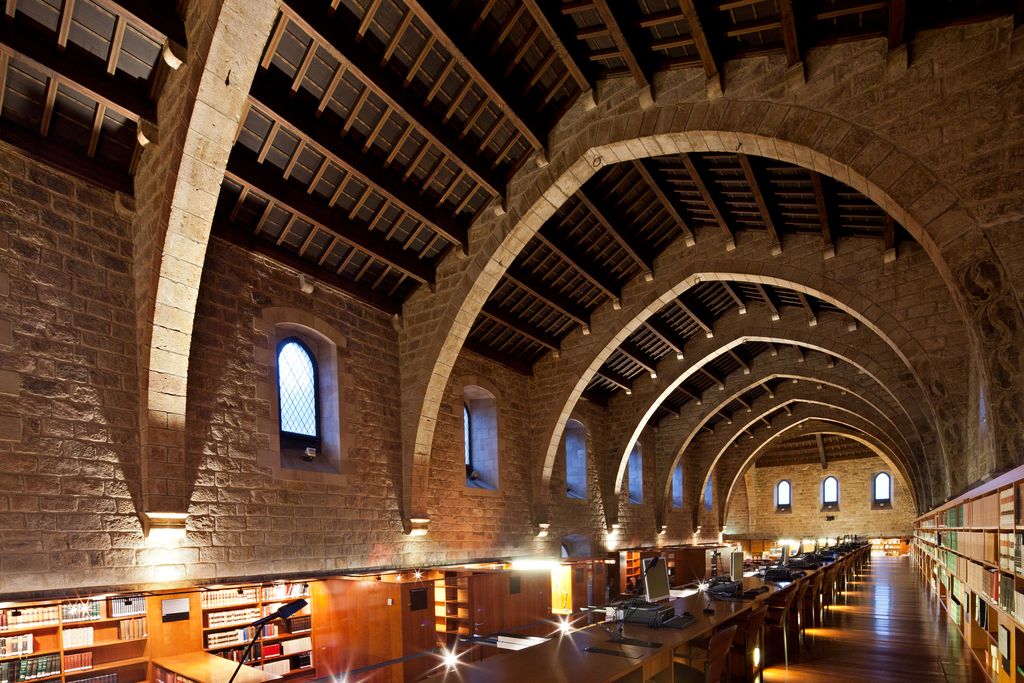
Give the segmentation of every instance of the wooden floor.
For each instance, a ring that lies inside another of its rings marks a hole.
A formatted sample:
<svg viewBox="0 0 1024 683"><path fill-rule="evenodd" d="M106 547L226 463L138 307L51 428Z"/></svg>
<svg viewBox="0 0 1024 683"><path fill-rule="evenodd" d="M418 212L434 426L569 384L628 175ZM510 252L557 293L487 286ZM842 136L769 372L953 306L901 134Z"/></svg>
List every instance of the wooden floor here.
<svg viewBox="0 0 1024 683"><path fill-rule="evenodd" d="M850 586L846 604L838 604L822 629L808 629L808 647L802 647L796 658L791 648L789 669L781 664L781 651L776 648L764 673L764 683L819 681L830 683L963 682L988 681L987 677L963 645L961 636L934 600L930 599L909 559L874 557L865 573Z"/></svg>

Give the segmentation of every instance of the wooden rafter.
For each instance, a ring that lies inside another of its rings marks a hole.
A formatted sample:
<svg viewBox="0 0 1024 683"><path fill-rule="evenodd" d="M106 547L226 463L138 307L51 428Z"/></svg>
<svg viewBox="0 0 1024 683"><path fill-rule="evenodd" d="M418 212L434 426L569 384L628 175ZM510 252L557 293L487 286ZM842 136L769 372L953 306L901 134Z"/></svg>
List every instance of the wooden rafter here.
<svg viewBox="0 0 1024 683"><path fill-rule="evenodd" d="M230 156L225 176L269 198L290 212L299 214L309 222L320 226L330 234L338 236L341 241L364 252L421 283L432 282L434 277L433 267L429 263L401 250L400 246L383 238L360 225L354 224L341 212L314 200L308 196L303 186L293 182L283 180L278 170L258 163L249 151L236 147Z"/></svg>
<svg viewBox="0 0 1024 683"><path fill-rule="evenodd" d="M338 135L336 126L317 116L311 100L308 107L303 107L298 97L287 97L287 79L264 71L254 80L250 93L250 102L273 121L296 132L301 140L311 143L335 164L364 183L371 186L383 196L451 242L460 245L464 251L469 247L466 227L455 223L450 215L424 202L423 197L396 180L394 173L390 172L371 155L364 154L357 145Z"/></svg>
<svg viewBox="0 0 1024 683"><path fill-rule="evenodd" d="M800 63L803 57L798 31L793 0L776 0L779 12L780 27L788 66L792 67Z"/></svg>
<svg viewBox="0 0 1024 683"><path fill-rule="evenodd" d="M696 311L689 305L677 298L672 303L697 324L708 338L713 338L713 333L712 322L706 318L703 314Z"/></svg>
<svg viewBox="0 0 1024 683"><path fill-rule="evenodd" d="M733 285L726 281L722 281L720 283L725 291L733 301L736 304L739 314L745 315L747 311L746 303L737 290Z"/></svg>
<svg viewBox="0 0 1024 683"><path fill-rule="evenodd" d="M771 318L774 322L780 319L780 306L771 292L763 285L759 283L755 283L755 286L764 302L771 312Z"/></svg>
<svg viewBox="0 0 1024 683"><path fill-rule="evenodd" d="M503 183L488 165L472 150L449 131L427 107L404 87L401 80L382 67L367 51L359 48L359 36L343 22L333 21L328 6L309 0L291 0L281 6L285 15L279 23L286 19L296 23L349 71L369 88L399 115L416 125L418 130L445 155L459 163L473 179L494 196L503 196Z"/></svg>
<svg viewBox="0 0 1024 683"><path fill-rule="evenodd" d="M758 179L758 175L749 157L745 154L736 154L741 166L748 184L756 202L762 221L768 232L771 243L771 254L776 255L782 252L782 248L779 230L781 224L776 216L774 207L770 205Z"/></svg>
<svg viewBox="0 0 1024 683"><path fill-rule="evenodd" d="M896 260L897 254L896 231L896 224L892 217L886 213L883 226L883 262L888 263Z"/></svg>
<svg viewBox="0 0 1024 683"><path fill-rule="evenodd" d="M613 6L621 4L615 0L593 0L593 6L599 15L619 53L637 84L642 87L648 87L653 81L653 70L645 53L625 20Z"/></svg>
<svg viewBox="0 0 1024 683"><path fill-rule="evenodd" d="M602 269L588 259L582 254L572 254L573 250L566 244L560 236L546 233L543 228L535 234L535 238L553 252L562 260L569 264L589 282L607 297L617 301L620 297L619 287L604 274Z"/></svg>
<svg viewBox="0 0 1024 683"><path fill-rule="evenodd" d="M684 383L680 383L675 390L681 393L690 399L694 401L696 405L703 405L702 397L699 393L695 393L688 388Z"/></svg>
<svg viewBox="0 0 1024 683"><path fill-rule="evenodd" d="M705 366L701 366L698 370L700 372L710 379L718 386L719 390L724 390L724 378L719 376L715 373L710 370Z"/></svg>
<svg viewBox="0 0 1024 683"><path fill-rule="evenodd" d="M585 92L593 90L594 86L592 81L588 78L583 69L584 58L576 51L563 42L555 27L554 17L548 14L552 3L546 2L542 3L538 0L522 0L525 7L550 44L581 91Z"/></svg>
<svg viewBox="0 0 1024 683"><path fill-rule="evenodd" d="M750 374L751 368L748 362L734 350L728 350L729 355L733 358L742 369L744 374Z"/></svg>
<svg viewBox="0 0 1024 683"><path fill-rule="evenodd" d="M835 245L833 235L833 228L835 224L831 211L831 207L827 200L823 179L819 173L812 171L810 174L820 226L824 253L827 259L835 256Z"/></svg>
<svg viewBox="0 0 1024 683"><path fill-rule="evenodd" d="M773 399L775 398L775 393L771 387L767 382L763 382L759 384L765 391L768 396Z"/></svg>
<svg viewBox="0 0 1024 683"><path fill-rule="evenodd" d="M678 359L682 359L685 343L678 334L667 325L655 318L650 318L644 323L648 328L656 336L674 352Z"/></svg>
<svg viewBox="0 0 1024 683"><path fill-rule="evenodd" d="M824 443L821 433L816 433L815 436L816 443L820 458L821 464L823 469L827 469L828 461Z"/></svg>
<svg viewBox="0 0 1024 683"><path fill-rule="evenodd" d="M126 76L121 72L112 76L106 76L94 66L94 58L83 56L79 50L61 50L51 36L43 35L16 22L5 21L0 23L0 50L10 57L27 63L47 77L73 88L133 121L144 119L155 122L156 115L155 107L145 94L148 90L140 80Z"/></svg>
<svg viewBox="0 0 1024 683"><path fill-rule="evenodd" d="M509 328L537 344L554 351L559 350L559 343L557 339L543 330L511 314L492 303L486 303L481 311L481 315L491 319Z"/></svg>
<svg viewBox="0 0 1024 683"><path fill-rule="evenodd" d="M163 2L151 0L92 0L93 2L126 19L131 25L158 43L168 40L184 48L188 45L187 36L183 20L176 14L174 2Z"/></svg>
<svg viewBox="0 0 1024 683"><path fill-rule="evenodd" d="M490 359L520 374L527 375L532 375L532 365L516 359L507 354L495 350L486 344L471 338L464 341L463 348Z"/></svg>
<svg viewBox="0 0 1024 683"><path fill-rule="evenodd" d="M656 367L657 361L649 356L635 344L627 340L622 343L617 349L618 352L634 363L641 367L652 376L656 376Z"/></svg>
<svg viewBox="0 0 1024 683"><path fill-rule="evenodd" d="M589 312L565 296L544 283L540 277L529 272L521 266L514 264L505 272L505 277L518 287L557 311L577 324L589 329Z"/></svg>
<svg viewBox="0 0 1024 683"><path fill-rule="evenodd" d="M720 81L720 71L718 62L712 48L706 25L702 18L702 14L697 9L695 0L678 0L678 4L689 25L691 34L707 78L712 81Z"/></svg>
<svg viewBox="0 0 1024 683"><path fill-rule="evenodd" d="M668 188L659 180L646 160L633 160L633 167L639 174L647 186L654 194L660 204L669 215L683 234L687 246L692 246L696 243L694 233L670 197Z"/></svg>
<svg viewBox="0 0 1024 683"><path fill-rule="evenodd" d="M815 307L805 294L801 292L797 292L797 296L802 306L806 311L808 315L808 322L809 326L816 326L818 321L817 316L817 311Z"/></svg>
<svg viewBox="0 0 1024 683"><path fill-rule="evenodd" d="M458 62L463 69L476 84L494 103L535 150L545 149L545 136L533 120L533 116L524 105L524 99L517 94L506 92L504 83L497 74L485 73L493 62L482 54L475 41L466 40L464 33L450 24L446 13L429 11L420 0L405 0L408 7L425 26L427 30Z"/></svg>
<svg viewBox="0 0 1024 683"><path fill-rule="evenodd" d="M682 155L683 162L691 181L697 189L715 220L727 238L727 250L735 249L735 236L725 216L713 191L705 181L697 159L692 155L687 153Z"/></svg>
<svg viewBox="0 0 1024 683"><path fill-rule="evenodd" d="M653 270L653 260L646 254L646 250L633 235L629 234L620 227L617 220L609 217L608 209L602 206L600 200L589 194L584 188L580 188L575 195L597 221L613 239L641 269L649 278Z"/></svg>
<svg viewBox="0 0 1024 683"><path fill-rule="evenodd" d="M630 380L623 375L607 367L602 367L594 373L595 375L611 383L628 394L632 393Z"/></svg>
<svg viewBox="0 0 1024 683"><path fill-rule="evenodd" d="M907 0L889 0L887 12L887 48L890 52L904 45L906 41L906 18Z"/></svg>

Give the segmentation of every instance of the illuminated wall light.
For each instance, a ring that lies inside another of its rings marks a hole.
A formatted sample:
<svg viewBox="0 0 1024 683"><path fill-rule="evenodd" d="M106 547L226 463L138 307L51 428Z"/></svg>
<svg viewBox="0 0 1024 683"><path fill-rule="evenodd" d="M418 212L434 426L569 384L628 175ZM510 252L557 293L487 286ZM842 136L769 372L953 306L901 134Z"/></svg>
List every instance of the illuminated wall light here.
<svg viewBox="0 0 1024 683"><path fill-rule="evenodd" d="M526 558L522 559L513 559L510 564L513 570L520 571L551 570L559 565L558 560L543 558Z"/></svg>
<svg viewBox="0 0 1024 683"><path fill-rule="evenodd" d="M422 572L419 570L415 570L413 574L414 578L414 579L418 580L422 578Z"/></svg>
<svg viewBox="0 0 1024 683"><path fill-rule="evenodd" d="M759 668L761 659L761 652L760 647L756 646L753 650L753 663L755 672Z"/></svg>
<svg viewBox="0 0 1024 683"><path fill-rule="evenodd" d="M544 538L548 536L550 524L548 523L538 523L538 531L536 535L537 538Z"/></svg>
<svg viewBox="0 0 1024 683"><path fill-rule="evenodd" d="M185 537L188 513L166 512L146 512L143 517L143 524L147 542L152 545L164 546L168 544L175 544Z"/></svg>
<svg viewBox="0 0 1024 683"><path fill-rule="evenodd" d="M428 528L427 527L430 521L430 518L420 517L416 517L412 518L409 518L410 528L408 532L408 536L419 537L427 535Z"/></svg>
<svg viewBox="0 0 1024 683"><path fill-rule="evenodd" d="M421 528L414 528L409 531L409 536L416 537L426 536L429 531L425 528L419 527Z"/></svg>

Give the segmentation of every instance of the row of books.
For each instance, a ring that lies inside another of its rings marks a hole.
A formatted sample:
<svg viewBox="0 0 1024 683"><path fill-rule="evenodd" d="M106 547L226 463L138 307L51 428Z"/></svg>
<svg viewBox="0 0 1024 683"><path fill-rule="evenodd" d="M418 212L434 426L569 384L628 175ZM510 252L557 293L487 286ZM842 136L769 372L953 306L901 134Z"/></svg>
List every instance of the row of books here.
<svg viewBox="0 0 1024 683"><path fill-rule="evenodd" d="M99 620L103 618L101 606L101 601L88 601L62 604L60 609L61 613L61 619L64 623Z"/></svg>
<svg viewBox="0 0 1024 683"><path fill-rule="evenodd" d="M93 665L93 654L90 650L82 653L68 654L64 655L64 666L65 672L81 671L91 669Z"/></svg>
<svg viewBox="0 0 1024 683"><path fill-rule="evenodd" d="M118 640L131 640L144 638L148 636L147 621L143 616L138 618L128 619L123 620L118 623Z"/></svg>
<svg viewBox="0 0 1024 683"><path fill-rule="evenodd" d="M0 658L16 656L33 653L33 633L26 633L26 634L14 636L0 637Z"/></svg>
<svg viewBox="0 0 1024 683"><path fill-rule="evenodd" d="M86 627L63 629L62 636L63 648L68 649L92 645L94 642L94 628L90 626Z"/></svg>
<svg viewBox="0 0 1024 683"><path fill-rule="evenodd" d="M156 683L197 683L188 677L187 677L165 669L161 667L156 667L155 674L155 679Z"/></svg>
<svg viewBox="0 0 1024 683"><path fill-rule="evenodd" d="M61 663L59 654L50 654L8 662L0 662L0 683L16 683L50 677L61 674Z"/></svg>
<svg viewBox="0 0 1024 683"><path fill-rule="evenodd" d="M0 631L9 630L17 630L25 628L56 625L59 621L59 609L55 606L44 606L42 607L29 607L0 610Z"/></svg>
<svg viewBox="0 0 1024 683"><path fill-rule="evenodd" d="M75 679L75 683L118 683L118 673L110 673L96 676L91 676L87 678Z"/></svg>
<svg viewBox="0 0 1024 683"><path fill-rule="evenodd" d="M146 606L144 596L132 596L130 597L124 597L112 598L110 601L110 617L115 618L122 617L146 615Z"/></svg>
<svg viewBox="0 0 1024 683"><path fill-rule="evenodd" d="M206 591L201 594L201 604L203 609L215 608L235 605L240 604L248 604L258 602L257 587L250 587L248 588L236 588Z"/></svg>
<svg viewBox="0 0 1024 683"><path fill-rule="evenodd" d="M285 675L292 671L307 668L312 666L312 654L307 652L293 656L287 659L265 662L262 666L262 670L278 675Z"/></svg>
<svg viewBox="0 0 1024 683"><path fill-rule="evenodd" d="M207 626L213 628L251 622L259 619L262 615L258 607L240 609L214 612L207 615Z"/></svg>
<svg viewBox="0 0 1024 683"><path fill-rule="evenodd" d="M255 629L252 627L246 627L212 633L208 633L206 637L206 648L213 648L229 646L239 644L244 644L251 640L255 634Z"/></svg>
<svg viewBox="0 0 1024 683"><path fill-rule="evenodd" d="M310 593L309 583L276 583L262 588L263 601L285 601L305 597L309 597Z"/></svg>
<svg viewBox="0 0 1024 683"><path fill-rule="evenodd" d="M218 656L234 662L240 662L245 654L245 648L238 648L234 649L224 650L214 653ZM251 651L246 661L250 663L262 659L263 651L259 642L257 642Z"/></svg>

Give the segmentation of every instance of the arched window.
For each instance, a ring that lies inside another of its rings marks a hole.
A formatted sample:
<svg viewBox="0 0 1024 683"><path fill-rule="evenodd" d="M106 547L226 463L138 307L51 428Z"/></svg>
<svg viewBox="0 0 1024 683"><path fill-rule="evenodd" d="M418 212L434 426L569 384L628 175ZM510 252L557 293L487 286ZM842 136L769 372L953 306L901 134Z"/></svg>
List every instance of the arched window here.
<svg viewBox="0 0 1024 683"><path fill-rule="evenodd" d="M576 420L569 420L566 427L565 438L566 466L566 494L568 498L583 500L587 499L587 479L586 475L587 459L587 440L586 430L582 423Z"/></svg>
<svg viewBox="0 0 1024 683"><path fill-rule="evenodd" d="M709 477L704 492L704 508L709 511L713 509L713 477Z"/></svg>
<svg viewBox="0 0 1024 683"><path fill-rule="evenodd" d="M499 480L498 437L497 402L493 394L479 386L465 386L462 396L462 407L466 485L470 488L497 489Z"/></svg>
<svg viewBox="0 0 1024 683"><path fill-rule="evenodd" d="M642 459L640 444L636 443L629 456L628 463L628 501L632 504L642 504L643 500Z"/></svg>
<svg viewBox="0 0 1024 683"><path fill-rule="evenodd" d="M792 496L791 483L786 480L781 480L776 484L775 491L775 504L777 512L791 511Z"/></svg>
<svg viewBox="0 0 1024 683"><path fill-rule="evenodd" d="M884 471L875 475L873 479L873 503L877 506L890 506L892 498L892 479L890 475Z"/></svg>
<svg viewBox="0 0 1024 683"><path fill-rule="evenodd" d="M682 463L679 463L673 472L672 481L672 508L679 509L683 507L683 470Z"/></svg>
<svg viewBox="0 0 1024 683"><path fill-rule="evenodd" d="M319 426L320 406L318 376L315 358L307 346L296 337L288 337L279 344L277 362L280 426L282 441L298 442L318 449L320 438Z"/></svg>
<svg viewBox="0 0 1024 683"><path fill-rule="evenodd" d="M822 487L822 503L824 508L833 509L838 506L839 498L839 483L836 477L832 476L828 476L823 480Z"/></svg>

